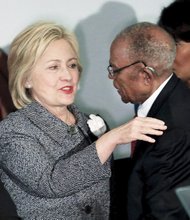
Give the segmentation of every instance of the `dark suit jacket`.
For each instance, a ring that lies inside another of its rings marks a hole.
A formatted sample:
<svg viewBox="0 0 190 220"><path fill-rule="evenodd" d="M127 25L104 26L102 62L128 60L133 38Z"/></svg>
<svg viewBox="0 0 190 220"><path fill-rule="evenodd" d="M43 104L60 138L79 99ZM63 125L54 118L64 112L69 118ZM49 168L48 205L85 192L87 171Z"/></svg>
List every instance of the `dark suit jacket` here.
<svg viewBox="0 0 190 220"><path fill-rule="evenodd" d="M18 220L20 219L17 214L16 212L16 208L10 196L7 191L6 191L2 182L0 180L0 219L3 220Z"/></svg>
<svg viewBox="0 0 190 220"><path fill-rule="evenodd" d="M149 144L138 140L134 158L133 170L129 181L128 198L128 210L129 220L157 219L162 220L184 220L189 219L175 194L175 189L180 186L190 185L190 91L174 74L167 84L158 96L148 114L149 116L164 120L168 128L164 135L155 139L157 139L155 144Z"/></svg>

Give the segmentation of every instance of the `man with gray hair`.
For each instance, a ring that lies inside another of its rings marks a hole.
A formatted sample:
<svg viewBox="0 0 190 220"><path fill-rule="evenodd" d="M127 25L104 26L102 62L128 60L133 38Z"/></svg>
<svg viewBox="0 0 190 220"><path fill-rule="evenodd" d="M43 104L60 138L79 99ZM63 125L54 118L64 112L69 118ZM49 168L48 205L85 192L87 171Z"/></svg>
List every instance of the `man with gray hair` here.
<svg viewBox="0 0 190 220"><path fill-rule="evenodd" d="M129 178L128 187L128 195L127 210L129 220L157 219L162 220L184 220L189 219L176 196L175 189L181 186L190 185L190 91L182 81L179 80L173 72L173 62L175 58L176 50L176 46L172 37L164 30L160 27L154 24L146 22L141 22L126 28L118 34L111 44L110 53L110 64L108 67L108 76L113 82L114 87L116 88L123 102L138 104L137 115L143 117L154 117L165 121L168 128L161 137L155 137L156 143L152 144L141 141L137 141L135 149L132 158L132 170Z"/></svg>

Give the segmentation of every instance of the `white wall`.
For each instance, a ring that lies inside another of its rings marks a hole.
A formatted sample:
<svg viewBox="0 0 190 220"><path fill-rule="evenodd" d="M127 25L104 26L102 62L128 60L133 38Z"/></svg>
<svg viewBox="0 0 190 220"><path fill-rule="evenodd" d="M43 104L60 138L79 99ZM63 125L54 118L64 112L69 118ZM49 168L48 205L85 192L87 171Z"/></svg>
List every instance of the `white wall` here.
<svg viewBox="0 0 190 220"><path fill-rule="evenodd" d="M120 97L112 86L112 82L107 77L107 68L109 61L109 47L111 42L117 33L124 27L138 21L145 21L156 22L163 7L168 5L173 0L159 0L155 1L149 0L116 0L114 1L102 0L19 0L7 0L1 2L1 13L0 26L1 30L0 39L0 47L7 51L10 43L15 36L26 26L35 21L44 19L57 22L62 24L66 27L75 32L79 41L82 61L84 69L81 81L81 87L76 102L82 110L88 113L97 113L104 117L111 128L129 120L133 115L133 105L129 104L125 104L121 102ZM124 146L120 146L114 153L116 159L127 156L128 152L128 147Z"/></svg>

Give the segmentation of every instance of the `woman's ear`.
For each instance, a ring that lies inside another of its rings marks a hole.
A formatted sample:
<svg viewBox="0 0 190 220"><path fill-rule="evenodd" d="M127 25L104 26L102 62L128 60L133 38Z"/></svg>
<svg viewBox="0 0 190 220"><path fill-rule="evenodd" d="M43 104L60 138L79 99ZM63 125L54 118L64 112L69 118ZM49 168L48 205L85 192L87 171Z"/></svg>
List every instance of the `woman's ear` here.
<svg viewBox="0 0 190 220"><path fill-rule="evenodd" d="M28 80L25 81L25 86L24 84L25 88L29 89L32 88L32 85L30 81Z"/></svg>

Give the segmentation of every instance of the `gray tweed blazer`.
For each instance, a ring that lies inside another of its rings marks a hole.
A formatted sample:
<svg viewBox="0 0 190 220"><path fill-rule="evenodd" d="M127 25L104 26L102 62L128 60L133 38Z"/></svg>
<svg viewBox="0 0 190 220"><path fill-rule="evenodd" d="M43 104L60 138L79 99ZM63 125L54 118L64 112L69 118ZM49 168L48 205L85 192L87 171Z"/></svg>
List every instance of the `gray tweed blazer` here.
<svg viewBox="0 0 190 220"><path fill-rule="evenodd" d="M68 126L49 112L37 102L33 102L24 108L12 113L0 123L0 152L1 178L16 205L18 214L23 219L54 220L67 219L80 220L90 219L103 220L108 219L109 211L109 189L110 165L109 161L102 166L100 162L86 122L88 118L73 105L69 107L77 119L77 123L75 127Z"/></svg>

